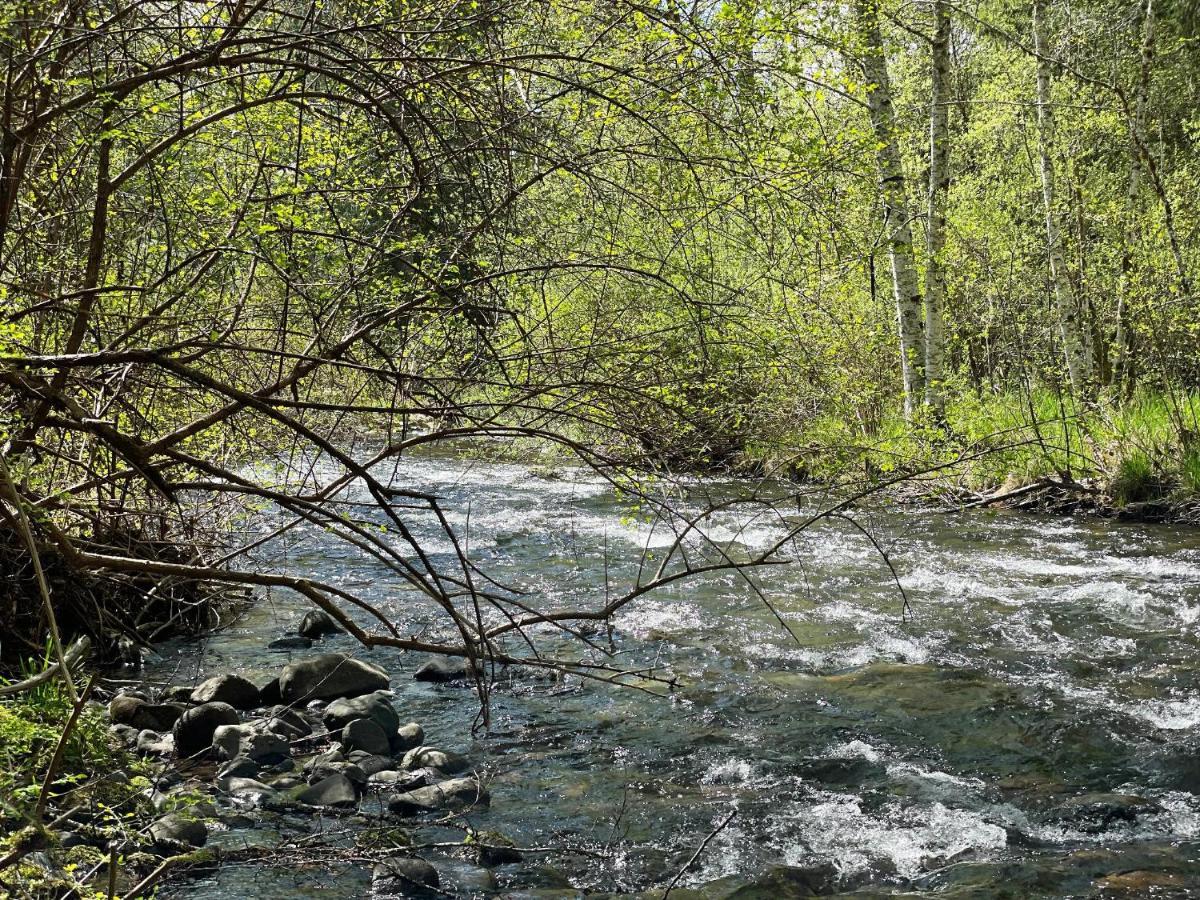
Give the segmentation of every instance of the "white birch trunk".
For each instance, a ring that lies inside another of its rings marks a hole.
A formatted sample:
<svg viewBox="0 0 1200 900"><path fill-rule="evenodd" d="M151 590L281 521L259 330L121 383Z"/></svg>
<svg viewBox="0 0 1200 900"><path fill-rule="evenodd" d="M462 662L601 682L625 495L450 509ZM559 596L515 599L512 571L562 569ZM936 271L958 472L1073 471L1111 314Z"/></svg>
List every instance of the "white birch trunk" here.
<svg viewBox="0 0 1200 900"><path fill-rule="evenodd" d="M1051 70L1045 33L1043 0L1032 0L1032 23L1035 52L1037 56L1037 92L1038 148L1046 223L1050 272L1056 309L1071 385L1077 396L1088 398L1092 392L1093 368L1080 305L1072 290L1067 274L1061 229L1055 197L1055 173L1052 156L1054 137L1054 119L1051 101Z"/></svg>
<svg viewBox="0 0 1200 900"><path fill-rule="evenodd" d="M930 115L929 182L926 243L925 324L926 355L925 360L926 401L938 418L944 417L944 389L945 346L944 327L945 281L944 256L947 194L949 186L949 145L948 122L950 52L950 23L946 0L933 0L934 22L931 74Z"/></svg>
<svg viewBox="0 0 1200 900"><path fill-rule="evenodd" d="M898 320L906 416L911 418L923 398L925 357L923 305L914 262L914 250L905 179L896 134L896 126L889 78L879 23L878 0L856 0L855 13L864 51L861 63L868 85L868 106L872 127L876 138L881 197L884 208L884 226Z"/></svg>

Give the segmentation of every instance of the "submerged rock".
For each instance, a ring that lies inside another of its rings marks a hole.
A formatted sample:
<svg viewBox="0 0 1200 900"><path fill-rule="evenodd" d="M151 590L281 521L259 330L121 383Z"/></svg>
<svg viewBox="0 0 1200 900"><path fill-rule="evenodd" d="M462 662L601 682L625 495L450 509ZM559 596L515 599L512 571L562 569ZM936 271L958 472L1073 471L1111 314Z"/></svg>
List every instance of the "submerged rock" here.
<svg viewBox="0 0 1200 900"><path fill-rule="evenodd" d="M305 614L298 628L298 635L304 638L315 639L334 634L341 633L343 630L329 614L322 610L312 610Z"/></svg>
<svg viewBox="0 0 1200 900"><path fill-rule="evenodd" d="M244 677L234 674L226 674L212 677L204 681L193 690L191 696L192 702L199 704L214 702L226 703L238 710L253 709L260 705L260 689Z"/></svg>
<svg viewBox="0 0 1200 900"><path fill-rule="evenodd" d="M313 658L294 662L285 667L279 679L280 691L283 702L290 703L315 699L333 699L358 696L387 688L390 680L388 674L381 668L342 654L326 654Z"/></svg>
<svg viewBox="0 0 1200 900"><path fill-rule="evenodd" d="M474 673L473 663L468 659L464 658L432 657L420 666L413 675L414 680L438 683L444 683L472 678Z"/></svg>
<svg viewBox="0 0 1200 900"><path fill-rule="evenodd" d="M407 816L449 808L461 808L476 805L487 805L490 801L490 796L486 789L474 778L467 777L450 780L393 795L388 798L389 811L397 815Z"/></svg>
<svg viewBox="0 0 1200 900"><path fill-rule="evenodd" d="M197 706L184 712L176 722L173 731L176 753L181 757L191 757L209 752L213 736L217 728L227 725L237 725L240 721L238 713L231 705L221 702L212 702Z"/></svg>
<svg viewBox="0 0 1200 900"><path fill-rule="evenodd" d="M287 651L309 649L315 644L312 638L299 635L287 636L273 640L267 644L267 649L275 651Z"/></svg>
<svg viewBox="0 0 1200 900"><path fill-rule="evenodd" d="M429 862L413 857L395 857L378 864L374 869L372 879L372 895L378 898L420 896L422 887L438 889L440 882L438 872Z"/></svg>

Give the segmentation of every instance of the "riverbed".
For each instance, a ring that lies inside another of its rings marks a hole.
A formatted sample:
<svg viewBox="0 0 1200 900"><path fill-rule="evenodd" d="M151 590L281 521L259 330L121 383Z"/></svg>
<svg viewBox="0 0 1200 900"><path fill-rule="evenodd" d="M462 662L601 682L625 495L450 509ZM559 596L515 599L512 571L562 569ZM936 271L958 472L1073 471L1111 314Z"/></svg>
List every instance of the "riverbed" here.
<svg viewBox="0 0 1200 900"><path fill-rule="evenodd" d="M777 867L818 872L831 891L851 896L1200 896L1200 533L1193 530L983 511L940 513L873 505L810 526L783 550L790 564L754 572L757 594L737 572L703 574L658 590L622 609L594 639L630 669L648 665L678 680L674 691L624 689L524 672L502 673L491 696L491 728L473 730L480 701L468 687L417 683L410 676L422 659L390 651L362 651L345 634L327 638L316 651L269 652L268 641L293 632L305 606L297 597L272 591L228 628L199 643L167 645L147 671L152 680L179 683L234 670L264 682L289 660L312 652L349 651L388 668L402 718L420 721L439 745L466 752L488 777L492 806L469 815L473 825L503 832L521 846L547 848L539 867L496 873L507 890L546 888L632 892L666 887L710 831L726 821L680 884L720 890L763 879ZM664 553L673 536L631 500L591 473L573 467L539 473L515 464L430 457L408 459L391 475L395 483L440 497L474 562L502 583L518 587L539 607L592 606L635 583L646 556ZM436 635L441 620L382 565L317 530L295 530L262 548L255 563L338 583L372 599L407 634ZM174 883L166 895L182 898L361 897L368 887L370 867L274 867L257 862ZM704 521L704 539L734 558L750 558L830 500L816 495L773 514L734 507ZM670 487L679 509L785 487L738 482L696 481ZM450 561L453 550L429 520L415 523L435 560ZM262 839L250 829L231 829L212 838L233 848ZM549 632L535 636L543 650L572 652L569 643Z"/></svg>

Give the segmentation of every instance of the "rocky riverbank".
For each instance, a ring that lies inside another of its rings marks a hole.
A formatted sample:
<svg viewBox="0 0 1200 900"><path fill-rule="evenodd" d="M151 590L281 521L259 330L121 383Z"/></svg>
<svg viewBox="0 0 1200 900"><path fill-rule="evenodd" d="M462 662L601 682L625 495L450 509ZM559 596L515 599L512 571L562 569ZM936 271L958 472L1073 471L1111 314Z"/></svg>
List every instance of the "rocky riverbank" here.
<svg viewBox="0 0 1200 900"><path fill-rule="evenodd" d="M110 731L129 748L157 763L158 772L147 794L162 815L148 827L155 847L193 863L187 852L204 848L215 834L269 825L275 834L312 834L311 822L340 820L360 829L354 855L376 862L372 893L377 897L407 896L419 886L436 891L445 879L473 890L494 888L497 879L487 866L520 864L523 855L502 835L476 833L462 815L491 801L485 777L470 758L430 741L420 723L402 721L390 694L391 676L380 667L344 654L328 653L300 658L283 667L277 678L258 686L237 673L220 674L194 686L173 685L154 693L129 689L109 702ZM409 839L404 825L432 821L461 829L466 840L459 853L441 853L434 861L402 850ZM432 660L416 672L415 678L450 682L467 678L466 665ZM332 630L332 623L316 614L308 616L289 644L298 648ZM370 847L370 833L386 832L385 846Z"/></svg>

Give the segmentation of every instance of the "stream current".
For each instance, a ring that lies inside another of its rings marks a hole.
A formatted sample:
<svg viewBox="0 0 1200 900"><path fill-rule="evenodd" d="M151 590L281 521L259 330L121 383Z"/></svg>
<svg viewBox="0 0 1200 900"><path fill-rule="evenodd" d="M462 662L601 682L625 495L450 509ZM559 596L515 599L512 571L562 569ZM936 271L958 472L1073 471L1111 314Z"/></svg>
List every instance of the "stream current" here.
<svg viewBox="0 0 1200 900"><path fill-rule="evenodd" d="M1200 896L1200 533L1193 530L978 511L946 514L872 507L854 515L888 553L912 608L906 620L895 578L876 547L850 522L825 519L803 532L785 551L792 562L753 575L795 638L734 572L693 577L640 598L614 616L610 637L620 666L657 665L680 680L671 697L516 672L501 677L492 696L492 728L471 734L479 701L468 687L416 683L410 674L422 660L392 651L364 651L342 634L295 656L345 650L389 669L401 719L422 722L430 743L468 753L490 780L492 807L469 814L474 826L502 831L520 846L581 848L589 853L544 854L541 865L498 874L513 892L568 879L577 890L662 891L709 832L736 810L681 883L723 896L743 883L769 898L777 866L824 871L840 896L975 897ZM644 550L661 553L673 536L648 524L600 478L571 468L546 478L523 466L440 457L409 458L393 473L394 483L439 496L478 566L545 608L591 606L634 583ZM293 632L306 606L294 596L273 592L230 627L200 643L170 644L148 670L150 678L178 683L233 670L265 682L294 656L265 649L270 640ZM262 549L258 563L342 585L376 602L405 634L436 636L445 624L376 561L318 531L296 531ZM175 884L166 894L181 898L362 897L370 884L368 867L281 868L255 863ZM736 558L764 549L785 534L787 522L732 509L705 520L704 536ZM682 508L737 495L745 484L697 481ZM452 548L431 519L416 528L436 561L452 562ZM217 833L211 840L235 847L264 840L267 824ZM536 638L544 649L580 651L547 630Z"/></svg>

